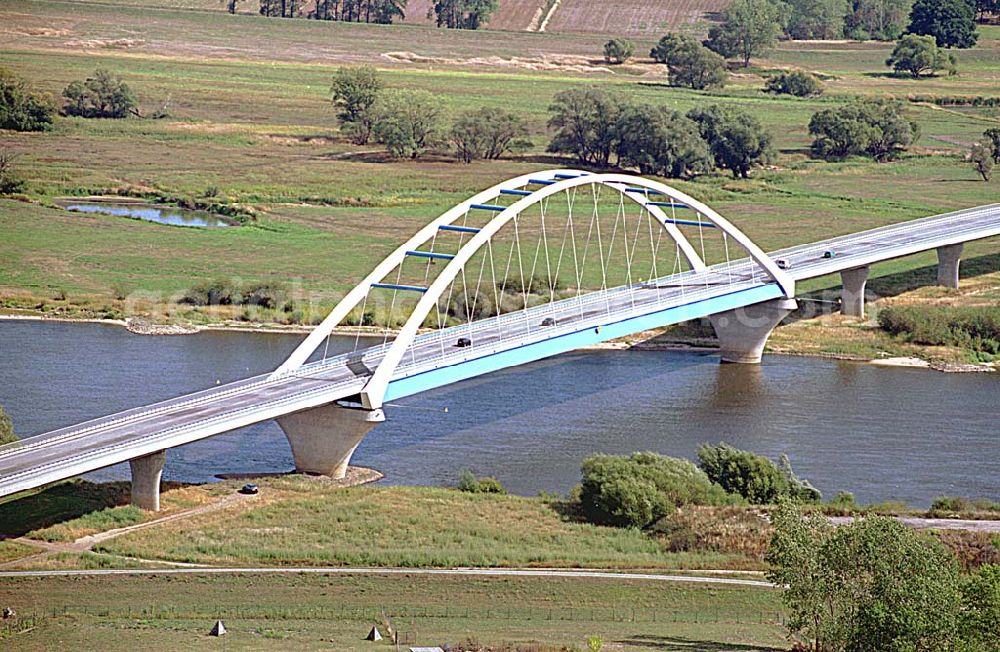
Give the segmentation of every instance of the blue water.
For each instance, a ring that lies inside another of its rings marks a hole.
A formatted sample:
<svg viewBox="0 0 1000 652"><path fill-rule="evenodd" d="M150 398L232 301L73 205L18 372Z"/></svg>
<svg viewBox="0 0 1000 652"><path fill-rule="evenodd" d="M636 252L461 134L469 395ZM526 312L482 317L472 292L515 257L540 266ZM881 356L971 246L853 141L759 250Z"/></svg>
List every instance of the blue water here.
<svg viewBox="0 0 1000 652"><path fill-rule="evenodd" d="M573 353L453 385L387 406L388 421L375 428L359 447L353 462L384 471L387 483L453 485L462 468L497 476L514 493L566 492L579 481L579 461L594 452L625 453L644 449L693 459L698 443L723 441L775 457L785 452L799 475L809 479L829 497L839 490L851 490L861 502L903 500L914 506L927 506L936 495L955 494L1000 499L1000 374L947 374L921 369L888 368L810 358L767 356L761 366L719 365L717 356L699 353L598 351ZM0 321L0 400L24 436L273 369L294 347L302 336L232 332L205 332L190 336L160 337L137 336L112 325ZM165 478L209 482L218 472L287 471L293 467L287 442L275 423L269 422L169 450ZM91 473L97 479L128 478L127 464ZM352 337L330 348L353 346Z"/></svg>
<svg viewBox="0 0 1000 652"><path fill-rule="evenodd" d="M229 222L210 213L179 208L142 204L125 203L119 204L100 202L90 203L74 202L65 204L66 209L74 212L95 213L139 219L152 222L177 226L198 227L209 227L214 228L232 226Z"/></svg>

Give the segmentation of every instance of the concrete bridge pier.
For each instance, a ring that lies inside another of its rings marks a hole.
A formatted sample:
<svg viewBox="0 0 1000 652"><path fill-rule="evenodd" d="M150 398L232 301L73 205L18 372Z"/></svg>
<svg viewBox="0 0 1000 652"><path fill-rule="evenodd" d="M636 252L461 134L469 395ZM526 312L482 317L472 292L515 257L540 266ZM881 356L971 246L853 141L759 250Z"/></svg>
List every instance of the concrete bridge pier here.
<svg viewBox="0 0 1000 652"><path fill-rule="evenodd" d="M145 510L152 511L158 511L160 507L160 485L162 473L166 459L166 451L158 451L145 456L130 460L131 478L131 504Z"/></svg>
<svg viewBox="0 0 1000 652"><path fill-rule="evenodd" d="M755 364L760 362L765 344L772 331L789 313L797 308L797 302L793 299L778 299L716 314L709 317L720 343L721 362Z"/></svg>
<svg viewBox="0 0 1000 652"><path fill-rule="evenodd" d="M870 271L868 266L841 271L842 284L841 303L841 314L862 319L865 315L865 292L867 279Z"/></svg>
<svg viewBox="0 0 1000 652"><path fill-rule="evenodd" d="M344 407L336 403L279 417L277 421L290 443L297 472L330 476L337 479L345 477L351 456L366 434L379 423L385 421L384 410Z"/></svg>
<svg viewBox="0 0 1000 652"><path fill-rule="evenodd" d="M949 288L959 288L959 269L960 261L964 246L962 243L952 245L945 246L937 248L938 260L937 281L938 285Z"/></svg>

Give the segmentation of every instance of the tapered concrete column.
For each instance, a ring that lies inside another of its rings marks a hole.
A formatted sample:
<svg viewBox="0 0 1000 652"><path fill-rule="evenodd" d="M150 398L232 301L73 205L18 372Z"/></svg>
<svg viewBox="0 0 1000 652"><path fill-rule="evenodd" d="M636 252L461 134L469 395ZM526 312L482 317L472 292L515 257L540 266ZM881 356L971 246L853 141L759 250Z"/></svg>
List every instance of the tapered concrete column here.
<svg viewBox="0 0 1000 652"><path fill-rule="evenodd" d="M166 459L166 451L161 451L130 460L131 478L131 504L145 510L152 511L158 511L160 507L160 485L162 473Z"/></svg>
<svg viewBox="0 0 1000 652"><path fill-rule="evenodd" d="M752 364L760 362L765 344L770 334L786 315L797 308L797 302L793 299L779 299L716 314L709 317L720 343L721 362Z"/></svg>
<svg viewBox="0 0 1000 652"><path fill-rule="evenodd" d="M280 417L277 421L290 443L297 472L331 476L335 478L344 478L352 454L366 434L376 425L386 420L382 409L371 410L347 408L333 404Z"/></svg>
<svg viewBox="0 0 1000 652"><path fill-rule="evenodd" d="M938 260L937 281L938 285L949 288L959 288L959 267L964 245L960 243L958 244L941 247L937 248Z"/></svg>
<svg viewBox="0 0 1000 652"><path fill-rule="evenodd" d="M865 293L866 283L869 273L869 267L866 266L842 271L841 313L846 316L863 318L865 314Z"/></svg>

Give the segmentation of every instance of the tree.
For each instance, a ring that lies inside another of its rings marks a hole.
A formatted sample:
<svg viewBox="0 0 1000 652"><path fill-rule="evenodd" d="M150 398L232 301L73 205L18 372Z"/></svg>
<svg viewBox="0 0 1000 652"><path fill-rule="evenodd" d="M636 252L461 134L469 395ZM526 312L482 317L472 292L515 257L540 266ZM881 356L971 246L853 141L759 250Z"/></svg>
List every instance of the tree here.
<svg viewBox="0 0 1000 652"><path fill-rule="evenodd" d="M970 48L974 46L978 37L975 24L973 6L969 0L915 0L910 13L909 32L920 35L932 35L939 47Z"/></svg>
<svg viewBox="0 0 1000 652"><path fill-rule="evenodd" d="M436 23L438 27L442 27L466 29L478 29L482 24L486 23L499 6L498 0L436 0L428 12L428 18L436 16Z"/></svg>
<svg viewBox="0 0 1000 652"><path fill-rule="evenodd" d="M726 77L725 63L722 57L709 50L691 36L670 33L664 36L650 52L650 56L659 62L667 65L669 78L671 85L701 89L724 86Z"/></svg>
<svg viewBox="0 0 1000 652"><path fill-rule="evenodd" d="M137 113L137 101L128 85L118 76L104 69L97 69L93 76L83 81L74 81L64 89L62 95L67 101L64 110L68 115L90 118L111 118L120 119Z"/></svg>
<svg viewBox="0 0 1000 652"><path fill-rule="evenodd" d="M912 0L852 0L850 10L846 17L845 26L845 36L859 40L895 40L902 34L906 26Z"/></svg>
<svg viewBox="0 0 1000 652"><path fill-rule="evenodd" d="M339 110L337 116L341 126L349 133L356 144L365 144L370 140L376 117L376 104L383 89L383 85L375 69L369 65L356 68L340 67L334 76L331 89L332 100Z"/></svg>
<svg viewBox="0 0 1000 652"><path fill-rule="evenodd" d="M42 131L51 129L55 109L50 98L31 89L26 81L7 69L0 67L0 129L8 129L18 131Z"/></svg>
<svg viewBox="0 0 1000 652"><path fill-rule="evenodd" d="M557 131L547 148L547 152L572 154L579 162L606 167L614 150L616 139L616 126L622 103L597 87L569 89L556 94L548 110L553 114L548 123L549 128Z"/></svg>
<svg viewBox="0 0 1000 652"><path fill-rule="evenodd" d="M916 650L953 649L959 642L958 626L961 607L957 562L937 539L909 528L893 518L877 516L863 518L835 529L821 516L806 517L792 504L784 502L772 516L774 532L767 557L770 581L788 586L782 598L789 615L787 626L793 633L809 640L814 650Z"/></svg>
<svg viewBox="0 0 1000 652"><path fill-rule="evenodd" d="M991 176L994 165L993 153L991 147L980 143L975 143L972 147L969 156L970 161L975 169L982 177L984 181L989 181Z"/></svg>
<svg viewBox="0 0 1000 652"><path fill-rule="evenodd" d="M793 39L834 39L841 38L844 33L845 18L849 9L848 0L787 0L790 10L786 32Z"/></svg>
<svg viewBox="0 0 1000 652"><path fill-rule="evenodd" d="M580 496L581 509L588 519L595 523L624 527L645 528L683 504L712 505L731 504L736 500L710 481L705 474L687 460L666 457L653 453L635 453L626 457L595 455L584 460L581 469L583 478Z"/></svg>
<svg viewBox="0 0 1000 652"><path fill-rule="evenodd" d="M15 433L14 433L12 421L8 414L5 411L1 405L0 408L0 445L6 444L18 441L19 439Z"/></svg>
<svg viewBox="0 0 1000 652"><path fill-rule="evenodd" d="M699 136L695 124L677 112L664 107L650 105L628 106L622 112L617 123L617 152L620 165L640 168L641 174L655 174L668 177L688 178L711 170L711 158L706 144Z"/></svg>
<svg viewBox="0 0 1000 652"><path fill-rule="evenodd" d="M376 110L377 118L373 127L373 133L377 141L385 145L392 157L416 159L428 149L437 145L442 141L442 114L439 101L429 92L418 90L391 90L385 92L380 96Z"/></svg>
<svg viewBox="0 0 1000 652"><path fill-rule="evenodd" d="M858 154L868 155L880 161L890 160L919 136L919 127L915 122L907 121L902 115L902 105L899 101L883 99L860 99L836 108L822 110L813 115L809 124L809 133L815 137L811 147L814 155L828 159L836 159Z"/></svg>
<svg viewBox="0 0 1000 652"><path fill-rule="evenodd" d="M634 46L633 42L627 39L615 37L605 43L603 51L605 61L610 64L621 64L626 62L634 53Z"/></svg>
<svg viewBox="0 0 1000 652"><path fill-rule="evenodd" d="M939 48L933 36L925 35L907 34L902 37L895 47L891 55L886 61L886 65L893 68L896 73L909 72L915 79L925 73L932 74L941 69L947 69L951 75L956 73L956 59L954 55L945 52Z"/></svg>
<svg viewBox="0 0 1000 652"><path fill-rule="evenodd" d="M991 128L984 131L983 135L991 149L992 156L994 163L1000 163L1000 128Z"/></svg>
<svg viewBox="0 0 1000 652"><path fill-rule="evenodd" d="M698 124L700 135L708 144L717 166L732 171L734 178L747 178L752 167L766 164L771 157L771 138L756 118L745 112L734 109L726 109L716 104L705 108L695 109L688 112L687 116Z"/></svg>
<svg viewBox="0 0 1000 652"><path fill-rule="evenodd" d="M18 193L24 190L25 185L24 181L17 172L16 165L16 156L5 149L0 149L0 195L8 195Z"/></svg>
<svg viewBox="0 0 1000 652"><path fill-rule="evenodd" d="M745 67L749 66L750 58L763 52L773 46L787 23L787 4L774 0L735 0L722 12L723 24L711 27L705 46L726 58L737 57L742 59Z"/></svg>
<svg viewBox="0 0 1000 652"><path fill-rule="evenodd" d="M788 94L800 97L821 95L824 89L823 85L815 75L802 71L793 71L791 72L783 72L768 79L765 85L765 92L780 94Z"/></svg>
<svg viewBox="0 0 1000 652"><path fill-rule="evenodd" d="M526 141L527 127L523 119L512 113L499 108L485 107L476 111L464 113L453 125L450 136L459 157L466 163L476 159L497 159L509 151L530 146L530 142Z"/></svg>
<svg viewBox="0 0 1000 652"><path fill-rule="evenodd" d="M975 0L975 11L976 17L979 22L987 22L989 16L987 15L1000 13L1000 0Z"/></svg>

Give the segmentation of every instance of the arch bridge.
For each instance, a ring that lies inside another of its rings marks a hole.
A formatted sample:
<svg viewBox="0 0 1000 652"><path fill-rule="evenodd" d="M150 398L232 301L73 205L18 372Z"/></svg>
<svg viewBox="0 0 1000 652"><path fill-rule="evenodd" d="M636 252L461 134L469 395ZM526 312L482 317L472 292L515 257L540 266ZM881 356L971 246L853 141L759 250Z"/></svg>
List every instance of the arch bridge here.
<svg viewBox="0 0 1000 652"><path fill-rule="evenodd" d="M843 311L863 316L864 286L870 264L931 249L939 250L939 283L955 287L963 242L1000 234L1000 205L991 205L900 224L765 254L750 238L706 204L659 180L560 168L521 176L486 189L440 215L392 252L334 307L326 318L275 372L28 438L0 448L0 495L10 494L125 461L132 463L133 503L156 510L166 449L273 418L289 438L297 470L343 477L356 445L384 416L385 403L451 383L651 329L706 316L718 335L724 362L759 363L768 334L795 305L795 281L840 272L844 282ZM331 337L344 325L355 325L351 350L330 353Z"/></svg>

